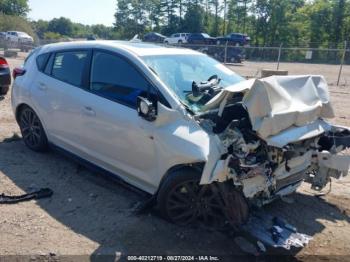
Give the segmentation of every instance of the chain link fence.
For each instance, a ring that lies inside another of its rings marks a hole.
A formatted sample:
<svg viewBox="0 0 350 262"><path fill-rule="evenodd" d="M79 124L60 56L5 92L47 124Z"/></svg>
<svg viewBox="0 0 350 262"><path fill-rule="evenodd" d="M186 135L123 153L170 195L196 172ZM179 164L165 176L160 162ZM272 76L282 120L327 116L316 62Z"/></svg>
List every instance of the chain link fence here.
<svg viewBox="0 0 350 262"><path fill-rule="evenodd" d="M264 69L281 70L287 70L289 74L316 74L325 75L330 84L337 85L349 86L350 80L350 49L331 49L319 48L281 47L252 47L248 46L244 47L240 47L228 45L197 45L183 44L182 47L193 49L205 53L222 62L232 66L234 70L248 78L260 76L260 71ZM244 64L238 64L243 60Z"/></svg>

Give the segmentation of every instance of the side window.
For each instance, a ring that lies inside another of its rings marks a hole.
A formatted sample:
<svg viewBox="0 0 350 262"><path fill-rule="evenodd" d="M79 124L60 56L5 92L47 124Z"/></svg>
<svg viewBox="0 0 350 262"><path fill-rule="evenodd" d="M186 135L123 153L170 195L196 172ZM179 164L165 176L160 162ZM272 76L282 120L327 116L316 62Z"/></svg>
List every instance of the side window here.
<svg viewBox="0 0 350 262"><path fill-rule="evenodd" d="M180 37L180 35L179 34L175 34L174 37Z"/></svg>
<svg viewBox="0 0 350 262"><path fill-rule="evenodd" d="M79 87L82 85L82 78L85 65L87 61L88 55L88 51L71 51L73 52L68 52L56 53L56 55L53 64L52 71L51 75L57 79Z"/></svg>
<svg viewBox="0 0 350 262"><path fill-rule="evenodd" d="M38 56L36 60L38 69L39 69L39 71L43 72L45 68L47 62L50 56L50 53L44 53L46 54L42 54Z"/></svg>
<svg viewBox="0 0 350 262"><path fill-rule="evenodd" d="M55 56L54 54L51 54L49 59L44 70L44 73L48 75L51 75L53 64Z"/></svg>
<svg viewBox="0 0 350 262"><path fill-rule="evenodd" d="M115 55L98 51L94 52L91 69L90 90L94 93L111 100L119 102L136 108L136 103L138 95L146 95L149 85L147 81L132 65L122 58L116 55Z"/></svg>

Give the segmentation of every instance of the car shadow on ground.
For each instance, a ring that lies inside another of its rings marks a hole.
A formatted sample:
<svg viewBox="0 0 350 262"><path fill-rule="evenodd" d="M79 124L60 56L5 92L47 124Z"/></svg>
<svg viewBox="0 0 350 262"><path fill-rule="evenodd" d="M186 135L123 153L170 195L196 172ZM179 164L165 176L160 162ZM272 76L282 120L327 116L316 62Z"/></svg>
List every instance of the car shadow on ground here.
<svg viewBox="0 0 350 262"><path fill-rule="evenodd" d="M221 233L198 227L181 227L168 223L152 212L141 215L135 214L135 206L146 199L146 195L121 185L114 180L94 173L55 152L49 152L45 154L34 153L27 149L21 141L0 142L0 171L17 186L27 192L34 188L51 188L55 194L49 199L38 200L37 204L49 215L73 231L99 244L99 248L93 252L90 259L96 259L98 255L106 255L103 260L109 258L113 260L116 253L132 255L212 255L227 258L244 255L236 245L233 238ZM338 208L332 207L321 199L302 194L296 194L294 204L288 204L278 201L268 206L267 210L286 218L303 232L312 236L322 231L325 227L317 220L322 219L331 221L342 220L350 221Z"/></svg>

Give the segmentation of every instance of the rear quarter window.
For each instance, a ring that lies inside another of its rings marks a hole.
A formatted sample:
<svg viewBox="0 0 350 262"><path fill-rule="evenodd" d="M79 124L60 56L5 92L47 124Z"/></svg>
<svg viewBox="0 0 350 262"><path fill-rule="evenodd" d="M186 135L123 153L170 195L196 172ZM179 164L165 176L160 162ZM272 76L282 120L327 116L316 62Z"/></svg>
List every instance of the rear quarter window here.
<svg viewBox="0 0 350 262"><path fill-rule="evenodd" d="M37 66L39 71L43 72L47 63L48 60L50 56L50 53L44 53L46 54L42 54L38 56L36 60Z"/></svg>

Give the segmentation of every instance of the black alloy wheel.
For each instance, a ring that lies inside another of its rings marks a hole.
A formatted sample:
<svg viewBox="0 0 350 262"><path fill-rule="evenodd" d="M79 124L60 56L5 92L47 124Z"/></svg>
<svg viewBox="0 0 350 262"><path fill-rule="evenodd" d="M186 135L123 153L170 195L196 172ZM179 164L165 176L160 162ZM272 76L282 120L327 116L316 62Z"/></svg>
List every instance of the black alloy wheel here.
<svg viewBox="0 0 350 262"><path fill-rule="evenodd" d="M47 148L47 138L44 130L40 120L34 111L30 107L26 107L21 110L19 117L19 124L23 139L24 143L31 149L35 151L45 151Z"/></svg>

